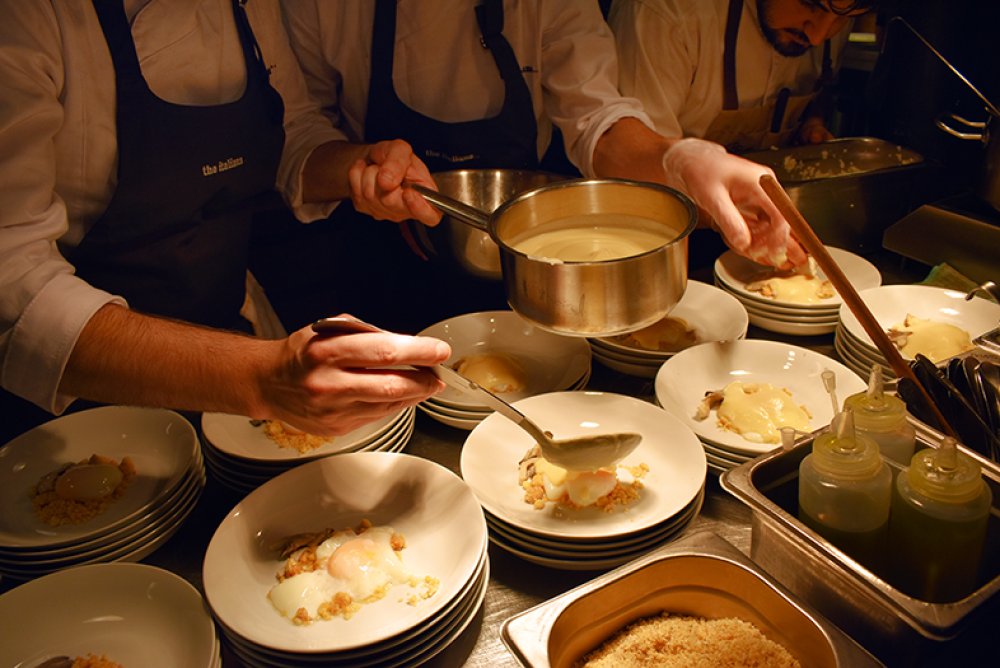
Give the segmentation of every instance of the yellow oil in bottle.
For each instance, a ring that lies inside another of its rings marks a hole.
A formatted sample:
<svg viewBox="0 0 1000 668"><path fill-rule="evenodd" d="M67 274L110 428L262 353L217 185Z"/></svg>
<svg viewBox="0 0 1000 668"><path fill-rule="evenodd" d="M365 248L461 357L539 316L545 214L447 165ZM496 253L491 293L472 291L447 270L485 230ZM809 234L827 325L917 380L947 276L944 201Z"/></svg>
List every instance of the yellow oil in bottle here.
<svg viewBox="0 0 1000 668"><path fill-rule="evenodd" d="M954 440L949 438L937 449L926 449L914 455L910 466L897 477L892 501L889 536L893 549L892 583L903 592L921 600L938 603L958 601L976 590L982 558L992 497L989 487L982 479L979 465L971 458L956 451Z"/></svg>

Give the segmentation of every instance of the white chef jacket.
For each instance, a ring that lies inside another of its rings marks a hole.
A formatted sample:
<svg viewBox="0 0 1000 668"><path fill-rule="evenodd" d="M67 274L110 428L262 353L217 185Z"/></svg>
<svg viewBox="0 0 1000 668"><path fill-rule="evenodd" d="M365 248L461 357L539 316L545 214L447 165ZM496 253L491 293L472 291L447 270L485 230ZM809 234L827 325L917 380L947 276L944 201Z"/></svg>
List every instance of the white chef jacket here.
<svg viewBox="0 0 1000 668"><path fill-rule="evenodd" d="M78 279L54 242L74 248L110 203L116 184L117 156L115 74L107 44L91 0L0 0L0 175L0 386L54 412L61 412L74 398L57 394L58 383L81 329L104 303L125 301ZM231 0L124 0L143 73L155 94L173 103L218 105L241 96L245 82L244 58L232 15ZM303 221L327 216L334 205L302 205L301 171L311 151L321 143L344 138L311 102L284 32L277 0L254 0L247 4L248 16L275 88L284 99L286 140L276 184Z"/></svg>
<svg viewBox="0 0 1000 668"><path fill-rule="evenodd" d="M538 130L538 154L541 158L549 144L553 122L562 131L568 156L584 175L593 176L592 155L600 136L622 117L635 117L652 127L651 122L635 99L622 97L617 90L617 68L614 40L596 2L576 0L504 0L504 36L511 45L531 93ZM490 118L498 113L504 101L504 87L491 54L481 43L475 15L476 2L469 0L399 0L393 73L395 91L402 102L421 114L447 123ZM374 0L286 0L282 3L293 45L313 96L331 117L353 140L363 139L369 87Z"/></svg>
<svg viewBox="0 0 1000 668"><path fill-rule="evenodd" d="M613 0L608 20L616 36L620 67L620 86L623 93L639 98L660 133L670 137L684 136L703 137L723 106L723 58L728 0ZM811 93L822 70L822 48L812 48L800 57L783 56L775 50L760 29L755 0L745 0L736 44L736 81L740 109L764 106L773 103L781 88L788 88L793 96ZM850 31L847 27L831 39L831 56L835 70Z"/></svg>

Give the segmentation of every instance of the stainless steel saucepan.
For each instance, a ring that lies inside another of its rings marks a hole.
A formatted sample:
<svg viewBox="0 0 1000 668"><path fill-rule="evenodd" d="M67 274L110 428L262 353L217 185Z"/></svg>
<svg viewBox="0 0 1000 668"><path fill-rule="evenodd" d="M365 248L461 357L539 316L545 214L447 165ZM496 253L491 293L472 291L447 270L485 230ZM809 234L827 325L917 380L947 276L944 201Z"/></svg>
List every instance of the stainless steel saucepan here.
<svg viewBox="0 0 1000 668"><path fill-rule="evenodd" d="M576 179L553 183L529 190L501 205L490 214L418 185L411 186L444 212L489 234L500 251L502 274L508 301L514 311L540 328L560 334L592 337L613 335L640 329L662 319L684 294L687 277L687 240L696 225L696 206L681 192L656 184L613 179Z"/></svg>

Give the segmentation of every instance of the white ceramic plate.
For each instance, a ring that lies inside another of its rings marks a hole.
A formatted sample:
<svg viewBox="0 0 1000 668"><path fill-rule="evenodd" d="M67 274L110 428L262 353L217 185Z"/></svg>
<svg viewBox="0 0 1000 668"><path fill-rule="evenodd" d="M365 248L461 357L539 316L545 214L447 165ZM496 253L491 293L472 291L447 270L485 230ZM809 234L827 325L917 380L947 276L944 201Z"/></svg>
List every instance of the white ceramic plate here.
<svg viewBox="0 0 1000 668"><path fill-rule="evenodd" d="M295 449L280 446L265 434L262 425L255 426L248 417L216 413L203 413L202 418L202 430L207 440L218 450L230 456L252 461L295 464L333 454L355 450L377 439L395 426L405 413L405 410L386 416L338 437L309 452L301 453Z"/></svg>
<svg viewBox="0 0 1000 668"><path fill-rule="evenodd" d="M653 405L629 396L589 391L552 393L521 400L514 405L539 425L562 439L589 434L627 431L640 433L643 438L638 448L621 462L622 467L646 463L650 469L643 479L644 486L637 501L608 513L593 507L569 511L550 503L541 511L524 502L518 479L518 463L535 443L528 434L508 419L498 414L491 415L471 432L463 447L460 464L462 475L486 510L506 523L532 533L559 538L613 538L647 530L679 513L696 497L704 482L705 470L704 452L691 430Z"/></svg>
<svg viewBox="0 0 1000 668"><path fill-rule="evenodd" d="M778 444L754 443L718 426L714 413L702 421L695 420L694 415L706 391L720 390L733 381L767 383L788 389L797 403L806 407L812 417L811 430L829 424L833 416L830 398L824 387L821 374L825 368L834 371L838 396L842 397L865 390L866 386L856 373L839 362L816 352L788 344L762 340L743 340L732 342L703 344L679 353L664 363L656 377L655 392L658 403L704 440L723 445L735 452L759 454L772 450Z"/></svg>
<svg viewBox="0 0 1000 668"><path fill-rule="evenodd" d="M216 657L216 638L214 624L198 591L184 579L162 569L140 564L100 564L67 569L29 582L0 596L0 626L17 632L5 633L4 643L0 643L0 666L34 666L48 658L63 655L71 657L102 654L125 666L142 666L150 668L211 667Z"/></svg>
<svg viewBox="0 0 1000 668"><path fill-rule="evenodd" d="M966 302L965 293L936 287L919 285L891 285L861 291L859 295L881 327L885 330L902 323L907 314L953 325L965 330L972 339L996 327L1000 318L1000 305L979 297ZM850 309L846 305L841 307L839 314L840 320L847 333L881 359L882 355ZM901 353L905 360L913 358Z"/></svg>
<svg viewBox="0 0 1000 668"><path fill-rule="evenodd" d="M662 362L654 365L642 363L625 362L620 360L594 351L594 359L601 364L615 371L628 375L643 378L654 378Z"/></svg>
<svg viewBox="0 0 1000 668"><path fill-rule="evenodd" d="M190 468L198 443L194 428L183 416L168 410L108 406L82 411L51 420L19 436L0 449L0 547L33 548L67 545L101 536L129 524L158 504L179 485ZM117 460L129 455L138 471L122 497L113 502L104 513L81 524L51 527L38 520L31 502L30 492L42 477L66 463L83 460L96 453Z"/></svg>
<svg viewBox="0 0 1000 668"><path fill-rule="evenodd" d="M836 321L816 324L812 323L799 323L773 319L753 314L749 314L749 319L750 323L755 326L768 331L796 336L813 336L831 333L834 331L837 325Z"/></svg>
<svg viewBox="0 0 1000 668"><path fill-rule="evenodd" d="M524 389L518 392L505 393L501 396L509 402L542 393L565 390L575 385L590 370L591 358L590 348L585 339L554 334L533 326L512 311L487 311L460 315L437 323L420 332L421 336L431 336L448 342L452 348L452 356L444 363L451 368L467 355L487 353L505 353L519 361L527 376ZM450 387L434 397L436 401L456 407L469 409L482 408L482 404L457 389Z"/></svg>
<svg viewBox="0 0 1000 668"><path fill-rule="evenodd" d="M696 513L684 519L683 523L677 525L672 531L662 535L656 543L646 548L631 552L626 552L606 557L574 557L569 555L553 556L542 554L535 550L526 548L497 533L490 533L490 541L502 549L526 561L553 569L574 571L607 570L621 565L639 557L649 551L680 536L698 514Z"/></svg>
<svg viewBox="0 0 1000 668"><path fill-rule="evenodd" d="M760 265L729 250L723 253L716 261L714 267L715 276L744 301L749 300L775 304L804 310L817 309L828 309L833 305L844 303L839 294L817 304L802 304L772 299L746 289L746 285L768 271L768 267ZM838 248L827 246L826 249L854 288L859 291L875 287L881 285L881 275L873 264L858 255Z"/></svg>
<svg viewBox="0 0 1000 668"><path fill-rule="evenodd" d="M692 502L684 509L669 520L656 526L649 530L623 540L589 541L555 539L530 533L508 524L487 513L486 518L489 529L519 545L543 555L564 556L575 558L594 558L615 556L627 553L637 553L653 545L663 541L665 536L675 533L679 526L688 522L700 511L704 497L704 487Z"/></svg>
<svg viewBox="0 0 1000 668"><path fill-rule="evenodd" d="M735 297L716 287L705 283L689 280L684 295L669 313L668 317L684 319L696 335L696 343L738 339L745 336L748 323L747 315L743 306ZM627 343L619 337L597 338L595 343L632 356L651 357L662 361L675 353L649 350Z"/></svg>
<svg viewBox="0 0 1000 668"><path fill-rule="evenodd" d="M422 403L417 405L417 408L434 420L453 428L469 431L473 429L485 419L486 415L480 418L460 418L444 414Z"/></svg>
<svg viewBox="0 0 1000 668"><path fill-rule="evenodd" d="M374 452L345 454L305 463L267 482L246 497L223 520L208 546L202 570L206 597L221 622L251 643L285 652L332 652L364 647L403 632L436 614L463 589L475 572L486 541L486 526L482 511L467 485L447 469L427 460L403 454ZM403 560L410 573L440 578L440 588L434 596L413 607L391 595L365 606L349 620L339 618L296 627L274 609L267 597L281 563L270 547L297 533L356 526L364 518L376 525L390 525L407 539Z"/></svg>

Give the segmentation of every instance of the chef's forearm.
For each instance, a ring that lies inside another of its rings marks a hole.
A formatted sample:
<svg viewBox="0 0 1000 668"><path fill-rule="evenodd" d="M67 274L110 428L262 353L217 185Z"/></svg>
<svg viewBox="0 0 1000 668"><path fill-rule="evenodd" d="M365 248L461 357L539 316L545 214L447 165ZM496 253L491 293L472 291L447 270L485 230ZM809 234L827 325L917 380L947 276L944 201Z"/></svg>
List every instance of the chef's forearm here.
<svg viewBox="0 0 1000 668"><path fill-rule="evenodd" d="M71 355L59 387L59 393L107 403L233 413L261 417L263 403L260 397L261 378L272 368L279 342L256 339L240 334L208 329L173 321L143 315L110 303L98 310L83 329Z"/></svg>
<svg viewBox="0 0 1000 668"><path fill-rule="evenodd" d="M594 152L593 161L595 174L600 177L624 178L650 182L664 183L663 165L663 156L666 150L680 138L666 138L654 131L638 119L633 117L627 117L619 120L608 129L598 142Z"/></svg>
<svg viewBox="0 0 1000 668"><path fill-rule="evenodd" d="M350 168L356 161L365 159L368 153L369 147L363 144L354 144L343 141L332 141L320 145L312 152L303 169L303 202L327 202L348 199L351 195L348 173Z"/></svg>

